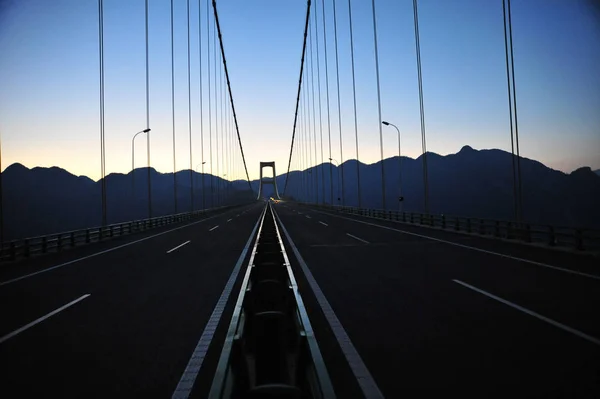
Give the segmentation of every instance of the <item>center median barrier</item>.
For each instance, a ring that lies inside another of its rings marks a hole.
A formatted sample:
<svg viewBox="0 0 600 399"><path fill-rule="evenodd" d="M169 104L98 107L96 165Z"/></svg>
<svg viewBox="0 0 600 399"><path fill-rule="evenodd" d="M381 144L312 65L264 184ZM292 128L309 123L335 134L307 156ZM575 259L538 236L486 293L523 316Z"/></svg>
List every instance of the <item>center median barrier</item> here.
<svg viewBox="0 0 600 399"><path fill-rule="evenodd" d="M239 294L209 394L209 398L262 398L266 397L289 398L334 398L335 394L309 319L297 286L270 204L267 204Z"/></svg>

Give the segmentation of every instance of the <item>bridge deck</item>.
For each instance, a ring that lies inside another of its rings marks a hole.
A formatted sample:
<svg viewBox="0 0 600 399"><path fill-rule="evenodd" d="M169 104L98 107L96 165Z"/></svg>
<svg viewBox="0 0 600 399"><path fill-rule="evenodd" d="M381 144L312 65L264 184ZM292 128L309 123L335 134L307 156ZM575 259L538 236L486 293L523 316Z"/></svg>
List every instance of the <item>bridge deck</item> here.
<svg viewBox="0 0 600 399"><path fill-rule="evenodd" d="M492 397L529 397L533 396L600 397L599 369L600 347L596 304L600 302L598 259L372 219L337 215L282 202L274 207L293 242L283 239L338 397L361 397L361 392L388 397L459 393L463 396ZM0 366L3 370L0 396L19 391L23 396L53 393L66 397L169 396L173 394L260 215L261 203L230 211L196 223L165 228L25 261L0 270ZM238 275L194 384L191 397L206 397L242 276ZM325 311L293 249L298 251L360 358L346 359L352 348L345 342L339 343L340 327L330 327L332 314ZM371 373L372 384L361 374L361 363Z"/></svg>

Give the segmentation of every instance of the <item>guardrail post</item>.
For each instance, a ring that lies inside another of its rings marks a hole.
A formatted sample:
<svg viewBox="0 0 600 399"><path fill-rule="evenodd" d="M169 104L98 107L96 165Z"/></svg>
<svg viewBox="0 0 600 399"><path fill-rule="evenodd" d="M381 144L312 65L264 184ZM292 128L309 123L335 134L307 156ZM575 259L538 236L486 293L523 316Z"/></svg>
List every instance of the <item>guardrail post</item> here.
<svg viewBox="0 0 600 399"><path fill-rule="evenodd" d="M86 229L86 234L85 241L86 243L90 243L90 230L88 229Z"/></svg>
<svg viewBox="0 0 600 399"><path fill-rule="evenodd" d="M419 224L421 224L422 226L423 222L423 214L419 214Z"/></svg>
<svg viewBox="0 0 600 399"><path fill-rule="evenodd" d="M575 233L576 245L576 249L578 250L582 250L584 249L583 245L582 230L580 229L576 229Z"/></svg>
<svg viewBox="0 0 600 399"><path fill-rule="evenodd" d="M113 232L113 226L110 226L109 235L112 239L114 233Z"/></svg>
<svg viewBox="0 0 600 399"><path fill-rule="evenodd" d="M467 232L470 233L472 232L471 227L471 219L469 218L467 218Z"/></svg>
<svg viewBox="0 0 600 399"><path fill-rule="evenodd" d="M414 215L411 211L410 216L410 223L413 224L414 222Z"/></svg>
<svg viewBox="0 0 600 399"><path fill-rule="evenodd" d="M131 222L129 222L128 227L129 232L131 235L133 228L133 223Z"/></svg>
<svg viewBox="0 0 600 399"><path fill-rule="evenodd" d="M71 232L70 237L70 241L71 247L75 247L75 232Z"/></svg>
<svg viewBox="0 0 600 399"><path fill-rule="evenodd" d="M62 238L61 234L58 234L57 237L57 252L60 252L62 249Z"/></svg>
<svg viewBox="0 0 600 399"><path fill-rule="evenodd" d="M498 237L500 236L500 230L499 221L495 221L495 236Z"/></svg>
<svg viewBox="0 0 600 399"><path fill-rule="evenodd" d="M484 236L485 232L484 226L483 219L479 219L479 234Z"/></svg>
<svg viewBox="0 0 600 399"><path fill-rule="evenodd" d="M45 235L42 239L42 253L46 253L47 251L47 238Z"/></svg>
<svg viewBox="0 0 600 399"><path fill-rule="evenodd" d="M124 233L123 224L120 224L119 227L119 234L121 237Z"/></svg>
<svg viewBox="0 0 600 399"><path fill-rule="evenodd" d="M507 237L508 239L512 239L513 237L512 226L512 222L509 221L507 224Z"/></svg>
<svg viewBox="0 0 600 399"><path fill-rule="evenodd" d="M16 246L14 241L10 243L10 259L14 261L16 258Z"/></svg>

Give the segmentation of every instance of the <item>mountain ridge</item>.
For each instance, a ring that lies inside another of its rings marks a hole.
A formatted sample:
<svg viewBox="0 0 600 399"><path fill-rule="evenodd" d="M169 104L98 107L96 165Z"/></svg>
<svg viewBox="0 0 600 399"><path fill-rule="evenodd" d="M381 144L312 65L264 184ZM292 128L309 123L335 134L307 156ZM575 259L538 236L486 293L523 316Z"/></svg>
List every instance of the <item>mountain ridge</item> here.
<svg viewBox="0 0 600 399"><path fill-rule="evenodd" d="M19 238L95 226L101 224L101 180L95 181L85 176L77 176L59 167L35 167L30 169L19 163L13 163L2 172L4 196L5 239ZM427 152L430 212L493 219L514 220L514 190L511 153L497 149L476 150L467 145L455 154L440 155L432 152ZM523 205L523 218L531 223L600 228L600 174L585 166L568 173L552 169L535 160L521 158ZM359 206L357 165L360 173L361 193L361 207L381 208L381 160L369 165L350 158L338 166L328 162L313 166L303 171L296 170L275 177L281 195L288 177L286 197L302 200L317 200L314 186L318 187L319 202L331 202L353 206ZM148 168L144 167L126 173L113 172L106 176L108 224L146 218L148 214L147 194ZM176 172L177 190L177 212L191 210L191 186L194 185L194 208L212 207L228 188L236 201L249 200L258 192L258 178L250 181L254 194L250 194L246 180L229 181L209 174L204 174L204 190L202 186L203 175L198 172L186 170ZM422 155L415 159L403 155L400 169L397 155L383 160L385 171L387 209L399 209L401 205L405 211L424 212L423 162ZM175 210L173 173L161 173L150 167L153 216L172 214ZM265 186L264 196L270 196L274 193L270 186ZM405 197L401 204L399 196ZM341 182L342 168L344 177Z"/></svg>

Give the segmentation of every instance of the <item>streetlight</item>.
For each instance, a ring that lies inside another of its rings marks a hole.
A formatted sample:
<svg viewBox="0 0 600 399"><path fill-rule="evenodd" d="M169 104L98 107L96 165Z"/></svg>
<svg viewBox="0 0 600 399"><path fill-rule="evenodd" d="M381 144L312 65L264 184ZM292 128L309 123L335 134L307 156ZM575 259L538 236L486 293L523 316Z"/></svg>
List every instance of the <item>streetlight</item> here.
<svg viewBox="0 0 600 399"><path fill-rule="evenodd" d="M135 178L134 159L135 154L134 151L134 141L137 136L142 133L148 133L152 130L149 128L147 128L143 130L138 132L133 136L132 141L132 195L135 201ZM149 199L150 201L150 196Z"/></svg>
<svg viewBox="0 0 600 399"><path fill-rule="evenodd" d="M329 158L330 162L331 162L335 161L337 170L338 184L338 202L339 204L341 200L340 193L340 175L339 162L336 160L332 158Z"/></svg>
<svg viewBox="0 0 600 399"><path fill-rule="evenodd" d="M395 128L397 132L398 138L398 147L399 169L399 176L398 189L398 193L399 199L398 197L399 205L399 211L403 211L403 201L404 199L402 195L402 172L401 151L400 132L397 126L391 123L386 121L382 121L382 124L386 126L391 126Z"/></svg>

